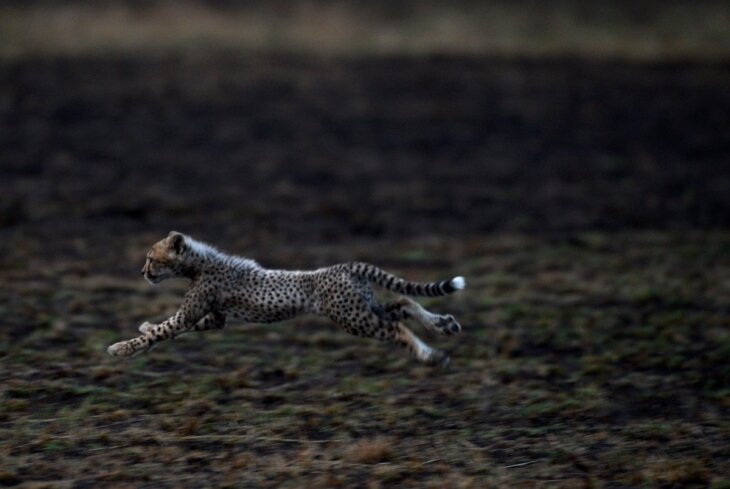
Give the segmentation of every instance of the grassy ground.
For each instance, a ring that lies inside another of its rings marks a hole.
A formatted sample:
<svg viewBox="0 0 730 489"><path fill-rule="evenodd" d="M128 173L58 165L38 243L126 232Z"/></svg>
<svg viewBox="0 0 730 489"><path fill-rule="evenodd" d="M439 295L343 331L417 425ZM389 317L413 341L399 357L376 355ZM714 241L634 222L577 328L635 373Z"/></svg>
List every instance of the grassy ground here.
<svg viewBox="0 0 730 489"><path fill-rule="evenodd" d="M1 278L11 299L1 304L6 326L2 332L0 419L0 483L46 482L52 487L98 487L102 483L133 487L223 486L314 487L405 487L564 486L724 487L730 480L727 412L730 407L729 256L730 236L726 233L650 233L612 234L590 233L558 241L520 236L476 237L461 241L433 239L424 244L389 240L350 248L324 247L299 249L303 261L344 260L353 255L383 263L379 248L389 248L387 267L413 279L464 274L470 285L464 293L445 299L423 301L434 310L456 313L466 330L456 339L430 338L452 354L452 366L442 371L414 364L402 351L374 341L352 338L319 318L305 318L272 327L230 325L222 332L184 336L132 361L120 362L105 355L105 345L133 334L136 324L171 313L178 302L183 283L151 289L140 279L104 273L104 263L116 255L85 241L76 242L77 247L94 251L91 258L81 255L28 277L18 265L34 258L17 247L7 259ZM141 239L118 245L143 257Z"/></svg>

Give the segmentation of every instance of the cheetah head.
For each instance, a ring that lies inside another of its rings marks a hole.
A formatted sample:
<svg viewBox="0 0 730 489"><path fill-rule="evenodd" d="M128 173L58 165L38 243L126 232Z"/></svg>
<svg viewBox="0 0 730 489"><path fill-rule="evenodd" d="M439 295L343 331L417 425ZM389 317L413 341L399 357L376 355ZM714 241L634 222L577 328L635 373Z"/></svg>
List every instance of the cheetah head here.
<svg viewBox="0 0 730 489"><path fill-rule="evenodd" d="M142 270L142 274L147 281L152 284L157 284L166 279L185 276L185 272L186 236L173 230L166 238L154 244L147 254L145 264Z"/></svg>

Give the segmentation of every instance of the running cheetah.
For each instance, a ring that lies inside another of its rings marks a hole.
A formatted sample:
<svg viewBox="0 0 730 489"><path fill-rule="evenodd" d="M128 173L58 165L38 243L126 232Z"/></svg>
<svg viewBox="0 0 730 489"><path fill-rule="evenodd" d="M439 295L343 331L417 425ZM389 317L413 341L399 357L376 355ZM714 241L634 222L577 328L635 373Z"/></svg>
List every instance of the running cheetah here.
<svg viewBox="0 0 730 489"><path fill-rule="evenodd" d="M439 334L451 335L460 332L461 327L452 315L439 315L429 312L407 296L383 305L376 301L370 284L374 283L396 293L420 296L441 296L463 289L465 285L463 277L432 283L414 283L394 276L370 264L352 262L309 271L267 270L253 260L225 254L210 246L174 231L153 246L148 253L142 273L148 282L156 284L166 279L178 277L191 279L192 283L178 311L170 318L159 324L143 323L139 328L141 336L111 345L107 350L112 356L129 357L146 351L159 342L187 332L224 328L227 317L249 322L270 323L292 318L301 314L310 313L326 316L352 335L376 338L404 346L421 362L432 365L446 365L450 358L442 351L428 346L400 322L410 319Z"/></svg>

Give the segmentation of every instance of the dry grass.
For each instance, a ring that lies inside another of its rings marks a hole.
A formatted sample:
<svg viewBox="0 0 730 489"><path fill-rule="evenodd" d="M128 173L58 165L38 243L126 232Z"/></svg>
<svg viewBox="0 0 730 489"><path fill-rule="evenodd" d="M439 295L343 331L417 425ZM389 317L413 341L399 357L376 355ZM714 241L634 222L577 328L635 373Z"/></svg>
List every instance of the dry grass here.
<svg viewBox="0 0 730 489"><path fill-rule="evenodd" d="M413 3L394 16L392 11L378 4L292 2L287 7L251 4L225 9L210 8L201 2L162 2L142 9L119 3L0 7L0 57L19 57L34 54L80 54L118 52L133 54L186 51L212 48L272 52L297 52L327 54L422 53L432 52L538 56L572 55L646 59L688 58L725 59L730 52L730 10L719 3L684 4L680 2L644 10L643 14L614 4L550 2L539 8L517 8L510 2L487 2L460 8L444 3Z"/></svg>
<svg viewBox="0 0 730 489"><path fill-rule="evenodd" d="M346 450L345 459L353 463L372 464L384 462L390 460L394 452L394 448L392 443L389 439L382 437L376 437L357 441Z"/></svg>

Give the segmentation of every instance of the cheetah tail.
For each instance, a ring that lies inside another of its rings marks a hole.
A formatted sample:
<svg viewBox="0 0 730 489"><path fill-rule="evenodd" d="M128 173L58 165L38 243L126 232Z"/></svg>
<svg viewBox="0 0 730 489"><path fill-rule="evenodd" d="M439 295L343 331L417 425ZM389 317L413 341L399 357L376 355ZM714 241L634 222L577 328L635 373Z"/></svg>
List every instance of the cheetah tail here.
<svg viewBox="0 0 730 489"><path fill-rule="evenodd" d="M354 274L369 281L394 292L406 295L417 296L440 296L452 293L465 288L465 281L463 277L459 276L449 280L427 283L423 283L411 282L395 276L373 265L365 263L352 263L351 267Z"/></svg>

